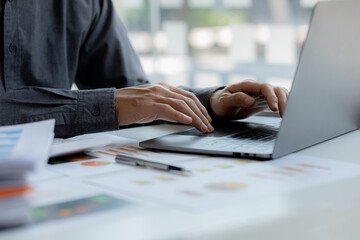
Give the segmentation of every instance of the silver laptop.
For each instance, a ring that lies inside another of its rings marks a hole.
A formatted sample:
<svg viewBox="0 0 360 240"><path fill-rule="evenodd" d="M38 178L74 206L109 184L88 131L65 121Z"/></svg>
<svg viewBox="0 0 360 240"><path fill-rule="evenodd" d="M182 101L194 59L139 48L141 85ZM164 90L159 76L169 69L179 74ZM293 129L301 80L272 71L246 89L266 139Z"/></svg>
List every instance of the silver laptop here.
<svg viewBox="0 0 360 240"><path fill-rule="evenodd" d="M290 94L281 124L259 124L239 122L232 122L223 126L217 126L214 134L203 134L194 129L173 134L142 142L140 146L148 148L185 152L243 157L265 158L266 159L277 158L325 141L357 129L360 115L360 29L357 25L360 21L360 1L341 1L337 2L323 2L318 4L314 10L307 38L304 44Z"/></svg>

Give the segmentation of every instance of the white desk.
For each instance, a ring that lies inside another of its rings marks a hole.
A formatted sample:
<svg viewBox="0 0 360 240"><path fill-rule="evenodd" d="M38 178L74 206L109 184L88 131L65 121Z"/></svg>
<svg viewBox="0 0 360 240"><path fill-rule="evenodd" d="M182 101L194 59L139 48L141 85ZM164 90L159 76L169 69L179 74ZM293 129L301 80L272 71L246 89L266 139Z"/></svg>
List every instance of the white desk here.
<svg viewBox="0 0 360 240"><path fill-rule="evenodd" d="M223 208L219 211L213 209L206 213L192 213L175 209L167 208L141 214L121 214L111 213L95 215L89 217L77 219L68 224L64 222L55 222L48 224L16 229L8 232L0 232L0 239L32 239L36 240L49 239L53 240L74 239L190 239L293 239L360 239L360 177L354 178L281 194L276 194L249 202ZM339 161L360 163L360 131L356 131L299 152L300 154L327 158ZM182 126L164 124L163 125L121 130L111 134L142 140L187 128Z"/></svg>

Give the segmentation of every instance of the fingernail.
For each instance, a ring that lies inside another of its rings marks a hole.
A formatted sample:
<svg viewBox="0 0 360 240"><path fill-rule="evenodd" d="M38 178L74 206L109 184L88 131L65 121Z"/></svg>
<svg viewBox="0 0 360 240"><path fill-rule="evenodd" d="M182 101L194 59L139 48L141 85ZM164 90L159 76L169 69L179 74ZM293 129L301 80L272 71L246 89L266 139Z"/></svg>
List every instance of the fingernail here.
<svg viewBox="0 0 360 240"><path fill-rule="evenodd" d="M276 101L274 101L274 107L277 111L278 109L278 102Z"/></svg>
<svg viewBox="0 0 360 240"><path fill-rule="evenodd" d="M212 122L212 119L208 113L207 115L207 119L208 117L209 122Z"/></svg>
<svg viewBox="0 0 360 240"><path fill-rule="evenodd" d="M208 131L208 127L203 123L202 122L201 128L203 132L207 132Z"/></svg>
<svg viewBox="0 0 360 240"><path fill-rule="evenodd" d="M250 97L247 97L245 100L245 104L247 105L251 105L254 101L254 99Z"/></svg>
<svg viewBox="0 0 360 240"><path fill-rule="evenodd" d="M212 125L211 124L207 124L209 125L206 127L208 127L208 131L209 133L214 131L214 129Z"/></svg>

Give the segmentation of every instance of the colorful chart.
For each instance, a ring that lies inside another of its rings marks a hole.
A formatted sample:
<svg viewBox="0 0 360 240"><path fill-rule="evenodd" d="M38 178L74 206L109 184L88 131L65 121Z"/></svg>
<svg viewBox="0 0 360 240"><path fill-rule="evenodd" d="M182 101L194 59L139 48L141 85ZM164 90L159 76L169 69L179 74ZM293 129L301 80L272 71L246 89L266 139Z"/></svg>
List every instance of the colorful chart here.
<svg viewBox="0 0 360 240"><path fill-rule="evenodd" d="M254 162L251 160L238 160L233 162L236 164L248 164Z"/></svg>
<svg viewBox="0 0 360 240"><path fill-rule="evenodd" d="M310 164L297 164L301 167L307 168L314 169L329 170L327 171L331 170L330 168L321 166L318 166Z"/></svg>
<svg viewBox="0 0 360 240"><path fill-rule="evenodd" d="M150 181L142 180L132 180L134 181L130 181L134 184L140 185L144 185L151 184L151 182Z"/></svg>
<svg viewBox="0 0 360 240"><path fill-rule="evenodd" d="M226 164L221 164L213 166L216 168L224 169L228 168L232 168L233 166Z"/></svg>
<svg viewBox="0 0 360 240"><path fill-rule="evenodd" d="M76 216L89 214L119 208L129 205L130 203L120 199L107 195L97 195L92 197L76 200L65 202L53 204L32 209L32 213L33 219L35 223L39 222L43 222L51 220L67 218Z"/></svg>
<svg viewBox="0 0 360 240"><path fill-rule="evenodd" d="M10 130L0 131L0 139L17 138L17 140L20 136L22 132L22 129L12 129L14 130Z"/></svg>
<svg viewBox="0 0 360 240"><path fill-rule="evenodd" d="M12 130L0 131L0 161L3 160L9 159L11 157L13 150L18 142L22 132L22 129L14 129L16 130Z"/></svg>
<svg viewBox="0 0 360 240"><path fill-rule="evenodd" d="M172 181L176 179L166 176L157 176L153 178L156 180L165 181Z"/></svg>
<svg viewBox="0 0 360 240"><path fill-rule="evenodd" d="M301 169L292 167L282 167L282 169L287 171L299 173L305 174L309 174L309 173Z"/></svg>
<svg viewBox="0 0 360 240"><path fill-rule="evenodd" d="M117 155L115 154L102 151L98 151L95 153L99 153L98 154L107 156L114 157Z"/></svg>
<svg viewBox="0 0 360 240"><path fill-rule="evenodd" d="M15 186L13 187L4 187L0 188L0 200L6 198L7 198L24 195L29 192L33 190L33 187L31 186Z"/></svg>
<svg viewBox="0 0 360 240"><path fill-rule="evenodd" d="M163 153L151 150L146 150L139 147L131 146L120 146L122 147L116 146L112 146L109 148L105 149L96 152L97 154L109 157L114 157L118 154L121 154L129 156L136 156L149 157L151 153L152 154L161 154Z"/></svg>
<svg viewBox="0 0 360 240"><path fill-rule="evenodd" d="M233 190L238 190L247 188L247 185L243 184L244 183L230 182L220 182L222 183L219 183L209 184L204 187L211 190L219 190L221 191L226 190L224 191Z"/></svg>
<svg viewBox="0 0 360 240"><path fill-rule="evenodd" d="M208 168L197 168L199 169L194 169L194 171L201 172L207 172L212 170Z"/></svg>
<svg viewBox="0 0 360 240"><path fill-rule="evenodd" d="M91 161L89 162L85 162L80 164L80 165L85 166L104 166L110 164L110 162L106 161Z"/></svg>

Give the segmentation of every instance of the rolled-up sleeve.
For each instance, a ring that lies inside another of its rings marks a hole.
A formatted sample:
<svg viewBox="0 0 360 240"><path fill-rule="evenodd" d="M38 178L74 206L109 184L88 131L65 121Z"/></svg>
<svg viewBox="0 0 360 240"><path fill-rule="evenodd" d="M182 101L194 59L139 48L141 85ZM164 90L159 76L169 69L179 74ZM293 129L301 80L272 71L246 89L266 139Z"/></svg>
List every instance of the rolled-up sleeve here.
<svg viewBox="0 0 360 240"><path fill-rule="evenodd" d="M118 129L115 113L114 100L114 88L75 91L47 88L28 87L10 91L0 97L0 125L10 125L43 120L48 119L56 119L55 133L56 137L68 137L80 134L103 131L114 130Z"/></svg>

